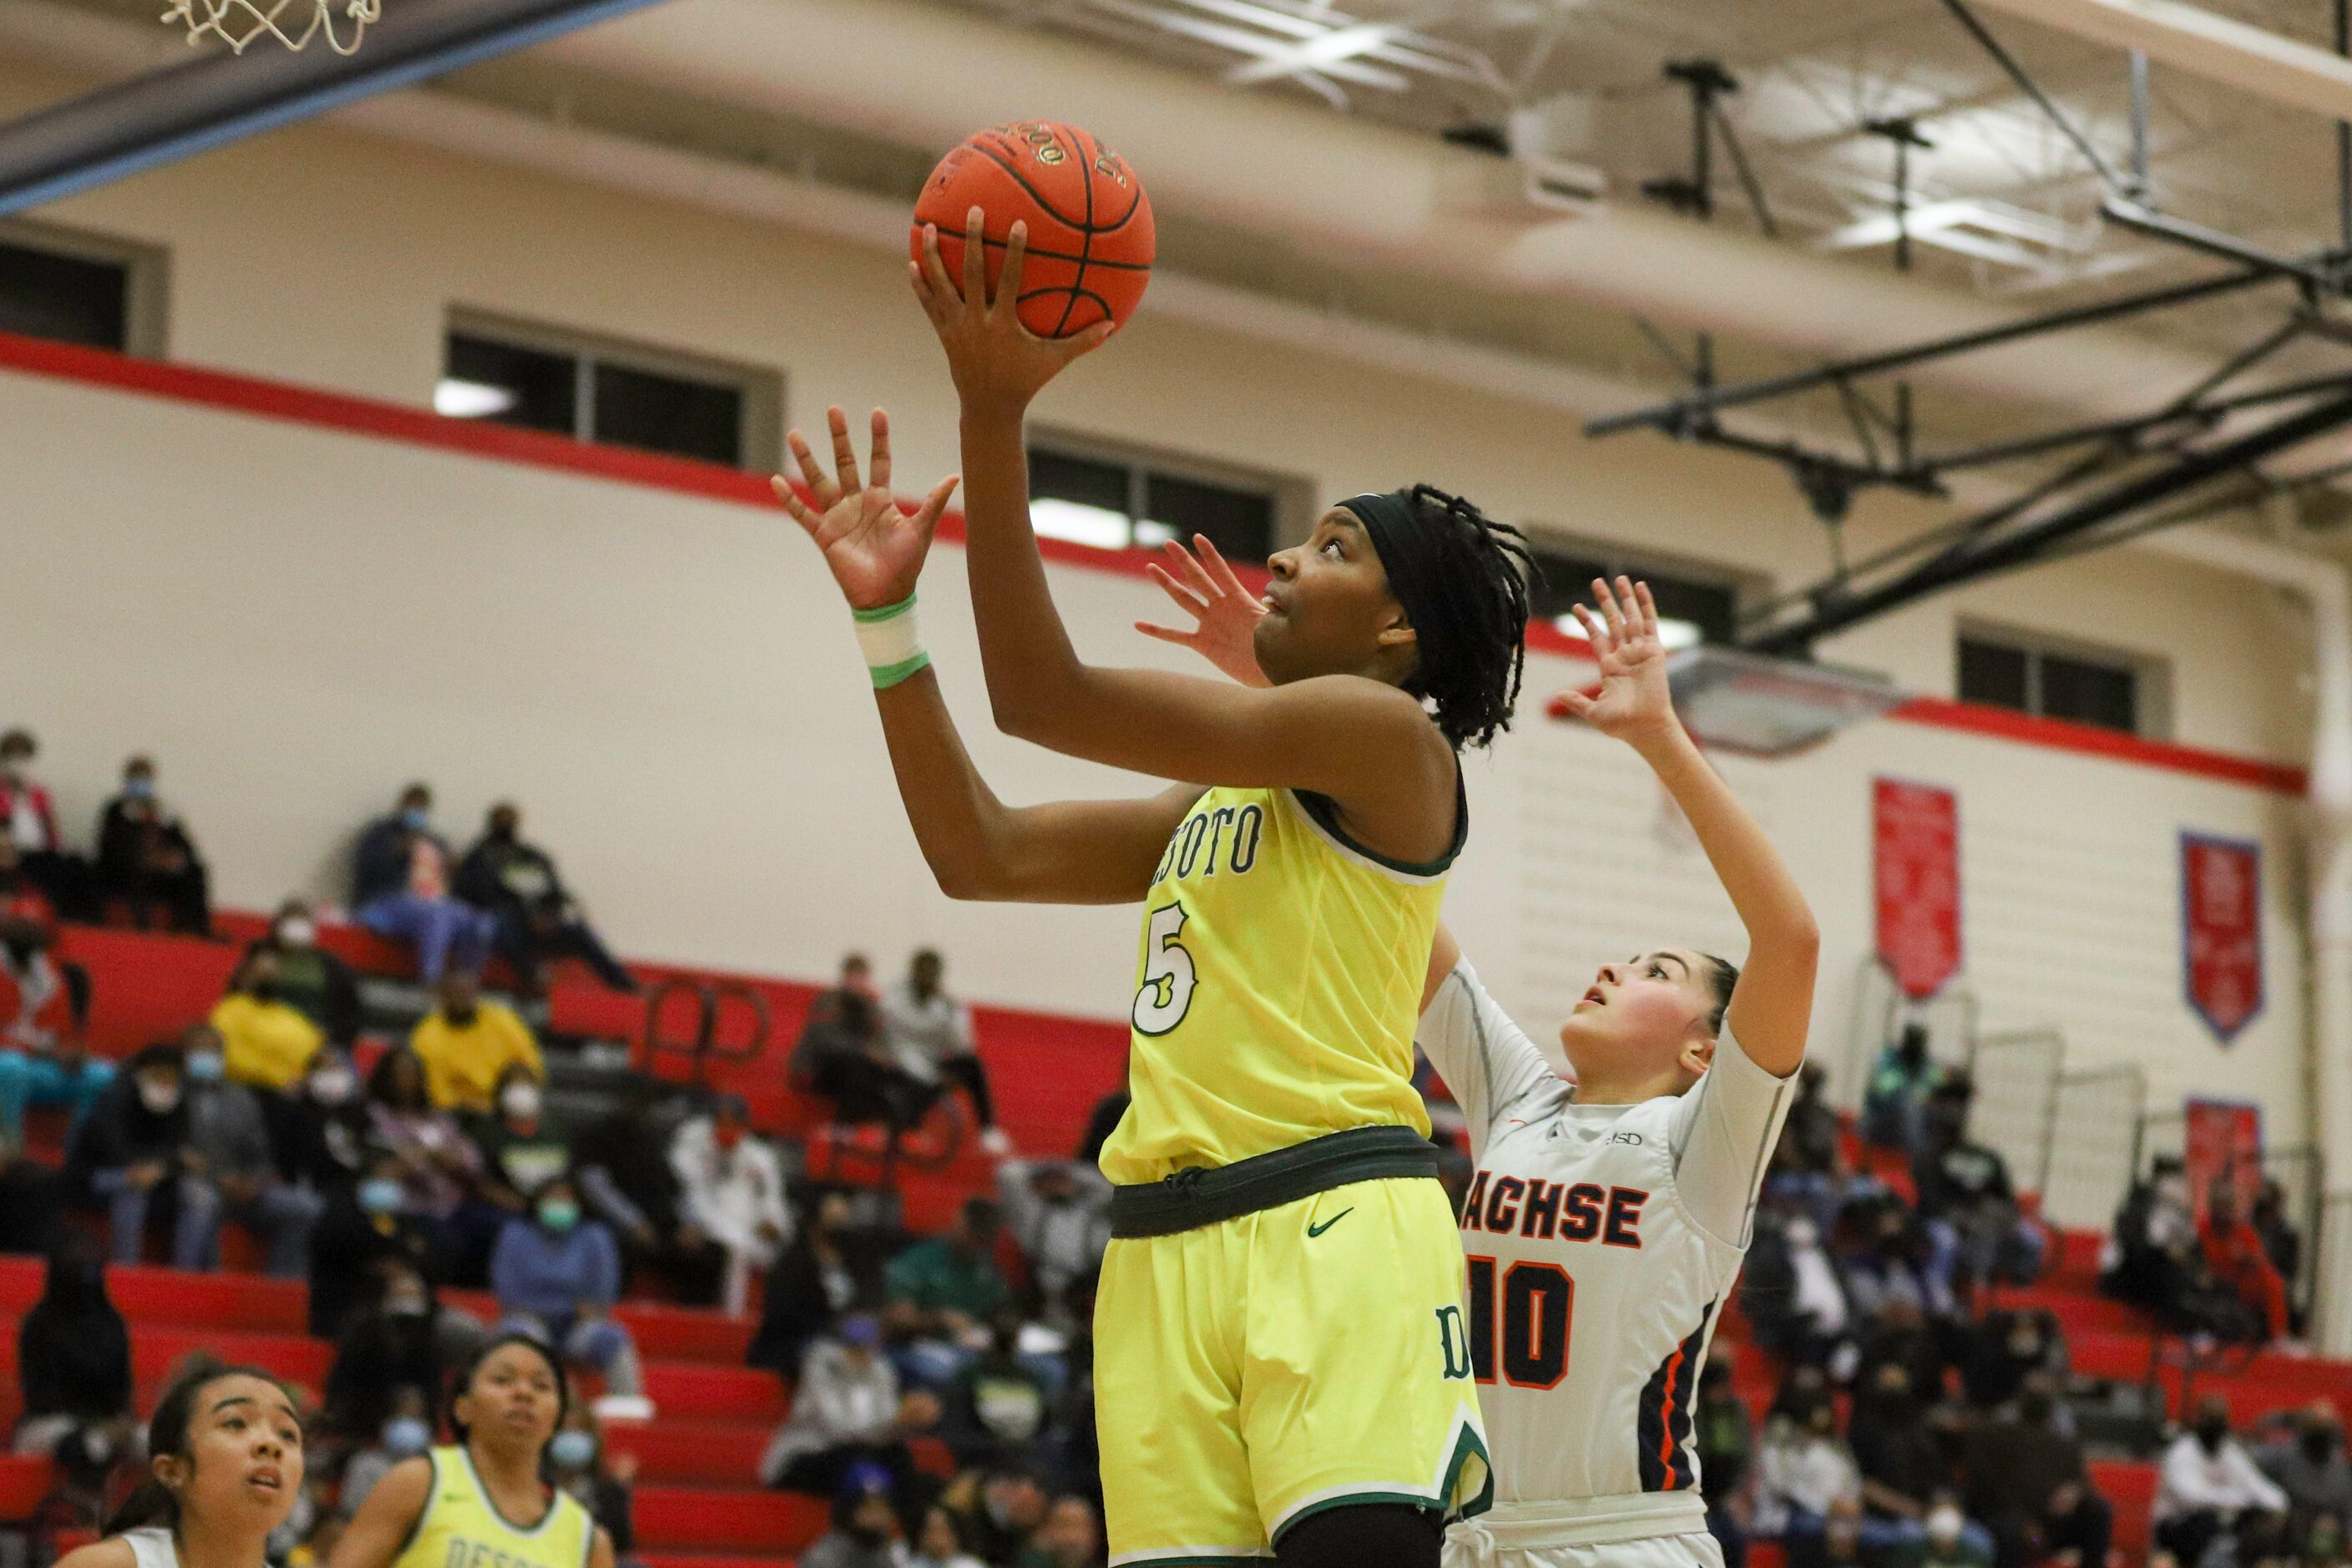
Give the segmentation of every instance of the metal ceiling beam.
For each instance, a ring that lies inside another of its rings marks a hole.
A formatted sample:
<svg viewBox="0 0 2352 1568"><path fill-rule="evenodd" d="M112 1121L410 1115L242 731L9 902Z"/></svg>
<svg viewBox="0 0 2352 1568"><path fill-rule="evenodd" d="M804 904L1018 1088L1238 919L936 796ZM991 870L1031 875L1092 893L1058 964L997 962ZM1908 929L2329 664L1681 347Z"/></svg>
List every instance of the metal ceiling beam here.
<svg viewBox="0 0 2352 1568"><path fill-rule="evenodd" d="M268 46L239 56L218 51L52 106L0 128L0 217L530 45L652 4L655 0L392 0L356 55L344 56L316 47L297 53Z"/></svg>
<svg viewBox="0 0 2352 1568"><path fill-rule="evenodd" d="M1975 0L1984 6L2121 49L2137 51L2174 68L2333 120L2352 121L2352 63L2330 52L2173 0Z"/></svg>

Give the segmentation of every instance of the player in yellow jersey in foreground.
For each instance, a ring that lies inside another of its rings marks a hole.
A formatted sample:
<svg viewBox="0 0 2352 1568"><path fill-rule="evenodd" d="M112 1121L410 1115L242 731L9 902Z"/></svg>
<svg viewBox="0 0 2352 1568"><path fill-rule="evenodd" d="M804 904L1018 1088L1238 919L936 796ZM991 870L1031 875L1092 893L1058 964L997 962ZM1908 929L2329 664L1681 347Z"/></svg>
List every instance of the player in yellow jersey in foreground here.
<svg viewBox="0 0 2352 1568"><path fill-rule="evenodd" d="M833 470L792 437L814 506L777 484L855 610L900 791L918 839L942 888L957 898L1146 904L1131 1020L1133 1104L1102 1156L1117 1189L1096 1324L1097 1402L1112 1563L1174 1565L1277 1558L1289 1568L1434 1568L1444 1517L1482 1505L1489 1483L1461 1311L1462 1259L1412 1074L1412 1038L1444 876L1467 833L1457 748L1486 742L1510 719L1526 621L1525 547L1465 501L1428 488L1358 497L1324 514L1305 543L1275 555L1256 655L1275 684L1260 690L1160 671L1097 668L1077 659L1052 600L1029 521L1023 424L1029 401L1103 332L1055 343L1031 336L1016 319L1023 231L1016 226L997 294L987 292L977 231L961 293L929 241L915 280L961 395L971 586L991 700L1001 730L1059 752L1182 783L1149 799L1005 807L971 765L913 628L914 587L953 479L908 517L890 496L887 419L876 413L871 481L862 483L845 417L832 410Z"/></svg>

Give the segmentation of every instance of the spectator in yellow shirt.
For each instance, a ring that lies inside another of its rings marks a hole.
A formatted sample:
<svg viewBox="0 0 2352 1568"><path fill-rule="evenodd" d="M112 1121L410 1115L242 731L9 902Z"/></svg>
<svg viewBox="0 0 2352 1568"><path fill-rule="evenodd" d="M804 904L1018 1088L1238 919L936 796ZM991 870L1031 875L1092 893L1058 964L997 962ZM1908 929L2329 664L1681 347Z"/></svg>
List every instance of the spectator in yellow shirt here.
<svg viewBox="0 0 2352 1568"><path fill-rule="evenodd" d="M546 1069L532 1031L516 1013L501 1004L480 1000L478 977L471 973L452 969L440 982L438 1007L417 1025L409 1043L425 1066L429 1097L436 1108L488 1115L499 1079L510 1064L521 1064L534 1079L544 1083Z"/></svg>
<svg viewBox="0 0 2352 1568"><path fill-rule="evenodd" d="M275 1092L284 1092L301 1079L325 1039L320 1026L280 996L278 962L275 952L260 949L248 957L232 976L227 992L211 1013L209 1023L223 1039L226 1077L234 1082Z"/></svg>

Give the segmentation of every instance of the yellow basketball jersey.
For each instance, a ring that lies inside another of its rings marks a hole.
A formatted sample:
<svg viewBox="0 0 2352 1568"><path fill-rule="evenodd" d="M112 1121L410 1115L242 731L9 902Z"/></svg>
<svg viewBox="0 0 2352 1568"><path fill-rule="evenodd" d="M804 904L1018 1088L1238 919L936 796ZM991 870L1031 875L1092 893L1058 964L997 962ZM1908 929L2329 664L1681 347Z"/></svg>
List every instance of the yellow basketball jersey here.
<svg viewBox="0 0 2352 1568"><path fill-rule="evenodd" d="M1427 1113L1412 1084L1412 1039L1446 874L1466 835L1466 809L1457 785L1455 838L1443 860L1416 866L1379 857L1347 839L1328 798L1297 790L1216 787L1202 795L1172 836L1150 890L1131 1016L1130 1107L1101 1154L1103 1173L1120 1184L1156 1181L1183 1168L1230 1163L1353 1127L1401 1123L1428 1133Z"/></svg>
<svg viewBox="0 0 2352 1568"><path fill-rule="evenodd" d="M593 1546L595 1526L586 1510L572 1496L558 1490L544 1515L531 1526L520 1526L504 1519L489 1498L465 1447L448 1447L431 1449L432 1487L425 1508L391 1568L583 1568Z"/></svg>

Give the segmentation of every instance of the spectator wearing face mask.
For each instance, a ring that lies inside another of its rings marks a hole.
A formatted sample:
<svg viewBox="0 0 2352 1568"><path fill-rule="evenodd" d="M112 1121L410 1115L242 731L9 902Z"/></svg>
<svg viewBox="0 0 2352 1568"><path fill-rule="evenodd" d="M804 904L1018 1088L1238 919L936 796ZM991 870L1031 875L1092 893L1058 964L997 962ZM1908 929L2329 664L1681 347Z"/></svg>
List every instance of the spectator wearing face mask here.
<svg viewBox="0 0 2352 1568"><path fill-rule="evenodd" d="M1979 1409L1994 1409L2016 1397L2028 1378L2037 1373L2063 1374L2067 1361L2055 1316L2046 1309L2000 1310L1987 1313L1971 1336L1961 1366L1963 1388L1969 1403Z"/></svg>
<svg viewBox="0 0 2352 1568"><path fill-rule="evenodd" d="M1007 1158L997 1165L998 1187L1005 1225L1029 1270L1029 1312L1066 1330L1073 1325L1057 1320L1059 1304L1072 1283L1099 1270L1110 1237L1108 1212L1110 1185L1097 1172L1058 1161L1033 1162Z"/></svg>
<svg viewBox="0 0 2352 1568"><path fill-rule="evenodd" d="M848 1124L884 1124L901 1131L917 1124L936 1093L935 1084L908 1072L890 1044L880 1000L873 988L866 959L855 952L843 959L837 984L814 997L789 1062L793 1085L830 1101L832 1120Z"/></svg>
<svg viewBox="0 0 2352 1568"><path fill-rule="evenodd" d="M496 918L456 898L449 885L451 857L447 844L431 830L432 795L421 782L405 787L393 813L368 825L355 848L351 906L358 921L380 936L414 944L421 977L429 984L437 983L450 963L477 970L488 955L497 930Z"/></svg>
<svg viewBox="0 0 2352 1568"><path fill-rule="evenodd" d="M1992 1531L1998 1568L2023 1568L2043 1552L2051 1563L2073 1568L2102 1568L2107 1560L2113 1524L2113 1508L2092 1488L2080 1443L2062 1427L2051 1378L2042 1373L2028 1377L2012 1413L1980 1423L1969 1434L1962 1448L1966 1507Z"/></svg>
<svg viewBox="0 0 2352 1568"><path fill-rule="evenodd" d="M179 1231L173 1251L192 1246L187 1234L197 1208L187 1202L184 1189L189 1183L190 1129L184 1057L176 1043L146 1047L131 1058L76 1131L68 1149L68 1177L89 1200L109 1211L115 1263L139 1263L148 1221L156 1213L170 1208Z"/></svg>
<svg viewBox="0 0 2352 1568"><path fill-rule="evenodd" d="M509 801L491 806L481 836L458 865L453 889L461 900L493 915L499 921L497 948L510 962L526 992L543 994L545 964L568 957L580 959L609 989L630 994L639 989L634 977L609 952L561 879L551 856L520 837L520 809Z"/></svg>
<svg viewBox="0 0 2352 1568"><path fill-rule="evenodd" d="M1775 1225L1759 1224L1747 1271L1748 1289L1744 1297L1760 1343L1801 1364L1822 1365L1848 1342L1854 1318L1842 1280L1811 1219L1800 1214Z"/></svg>
<svg viewBox="0 0 2352 1568"><path fill-rule="evenodd" d="M1704 1480L1708 1531L1721 1547L1727 1568L1746 1568L1748 1489L1754 1468L1754 1436L1748 1411L1735 1389L1734 1351L1729 1345L1717 1344L1701 1369L1693 1416L1693 1438Z"/></svg>
<svg viewBox="0 0 2352 1568"><path fill-rule="evenodd" d="M635 1550L632 1485L639 1468L635 1455L608 1453L593 1406L586 1401L572 1401L566 1407L562 1424L550 1443L545 1456L549 1479L555 1488L574 1497L610 1537L616 1558L626 1563Z"/></svg>
<svg viewBox="0 0 2352 1568"><path fill-rule="evenodd" d="M44 1291L18 1328L16 1375L23 1408L9 1444L14 1454L52 1457L72 1490L102 1498L106 1478L132 1436L132 1370L127 1325L107 1296L101 1257L94 1239L78 1233L65 1238L48 1258Z"/></svg>
<svg viewBox="0 0 2352 1568"><path fill-rule="evenodd" d="M210 934L209 873L180 816L156 796L154 763L144 756L133 756L124 765L121 792L104 805L100 823L94 876L99 899L123 900L139 930L161 924L173 931L199 936Z"/></svg>
<svg viewBox="0 0 2352 1568"><path fill-rule="evenodd" d="M173 1248L175 1268L207 1271L218 1268L220 1227L232 1220L262 1237L267 1247L267 1271L273 1277L299 1279L308 1274L310 1239L325 1204L317 1191L283 1181L278 1173L262 1102L250 1088L227 1080L221 1037L209 1026L196 1026L182 1041L188 1081L189 1149L181 1193L182 1214Z"/></svg>
<svg viewBox="0 0 2352 1568"><path fill-rule="evenodd" d="M945 1506L934 1504L924 1510L921 1524L904 1568L984 1568L983 1564L965 1549L958 1527L956 1516Z"/></svg>
<svg viewBox="0 0 2352 1568"><path fill-rule="evenodd" d="M2230 1537L2242 1562L2259 1561L2275 1546L2288 1506L2288 1496L2268 1478L2231 1432L2228 1404L2220 1395L2201 1397L2192 1426L2174 1440L2162 1458L2153 1514L2155 1542L2184 1564L2200 1564L2218 1537Z"/></svg>
<svg viewBox="0 0 2352 1568"><path fill-rule="evenodd" d="M1049 1507L1045 1518L1019 1559L1019 1568L1097 1568L1102 1560L1103 1540L1100 1518L1092 1504L1081 1497L1066 1496L1055 1499Z"/></svg>
<svg viewBox="0 0 2352 1568"><path fill-rule="evenodd" d="M19 727L0 734L0 834L15 847L25 880L43 892L62 917L79 921L94 919L97 912L90 896L90 867L82 858L68 851L58 830L51 792L32 777L30 770L38 747L30 732Z"/></svg>
<svg viewBox="0 0 2352 1568"><path fill-rule="evenodd" d="M1841 1279L1855 1314L1864 1320L1876 1318L1887 1305L1898 1300L1907 1303L1927 1321L1949 1324L1962 1316L1952 1284L1959 1249L1948 1232L1940 1235L1898 1199L1888 1194L1865 1204L1845 1208L1845 1228L1853 1242L1839 1259Z"/></svg>
<svg viewBox="0 0 2352 1568"><path fill-rule="evenodd" d="M403 1258L385 1256L369 1271L375 1287L373 1300L351 1316L340 1337L324 1387L320 1426L325 1431L361 1440L374 1434L403 1413L398 1394L404 1389L438 1391L448 1367L439 1342L433 1293L424 1276ZM435 1414L429 1404L415 1413L430 1422Z"/></svg>
<svg viewBox="0 0 2352 1568"><path fill-rule="evenodd" d="M1967 1136L1973 1087L1964 1075L1953 1075L1936 1087L1926 1106L1924 1141L1914 1152L1913 1173L1919 1212L1932 1225L1948 1227L1958 1245L1962 1269L1972 1283L1997 1279L2027 1285L2038 1277L2046 1243L2042 1232L2022 1217L2004 1160L1997 1151Z"/></svg>
<svg viewBox="0 0 2352 1568"><path fill-rule="evenodd" d="M746 1356L749 1364L769 1368L788 1381L797 1377L803 1354L812 1342L833 1332L841 1317L859 1302L877 1296L881 1279L868 1250L856 1247L851 1232L853 1207L849 1194L836 1188L822 1190L805 1201L805 1219L770 1273L764 1292L761 1325Z"/></svg>
<svg viewBox="0 0 2352 1568"><path fill-rule="evenodd" d="M543 1118L544 1089L524 1064L514 1061L501 1074L493 1094L493 1114L466 1119L465 1124L480 1159L478 1184L448 1222L454 1280L475 1281L486 1279L492 1251L508 1220L530 1213L530 1195L572 1169L569 1145L548 1128Z"/></svg>
<svg viewBox="0 0 2352 1568"><path fill-rule="evenodd" d="M1843 1502L1858 1506L1863 1494L1862 1479L1852 1453L1837 1431L1835 1409L1825 1385L1816 1385L1799 1397L1784 1390L1783 1401L1768 1419L1758 1449L1756 1528L1759 1534L1785 1540L1792 1562L1817 1557L1834 1505Z"/></svg>
<svg viewBox="0 0 2352 1568"><path fill-rule="evenodd" d="M391 1387L384 1395L384 1419L367 1430L371 1439L347 1459L337 1497L337 1510L345 1520L352 1516L379 1482L403 1461L425 1454L433 1443L432 1404L422 1386L405 1384Z"/></svg>
<svg viewBox="0 0 2352 1568"><path fill-rule="evenodd" d="M544 1083L545 1069L539 1046L529 1026L511 1009L499 1003L481 999L478 976L467 970L452 970L439 982L437 1007L416 1025L408 1043L425 1068L427 1090L434 1104L441 1109L484 1114L491 1112L494 1089L511 1065L522 1065L535 1080Z"/></svg>
<svg viewBox="0 0 2352 1568"><path fill-rule="evenodd" d="M702 1303L719 1300L728 1262L725 1247L701 1229L684 1210L682 1186L669 1156L675 1128L675 1107L682 1097L656 1079L635 1077L623 1089L618 1104L583 1133L575 1145L575 1174L590 1210L614 1229L628 1269L654 1268L669 1279L684 1300Z"/></svg>
<svg viewBox="0 0 2352 1568"><path fill-rule="evenodd" d="M984 1472L968 1473L948 1494L947 1502L958 1514L962 1534L975 1554L992 1568L1018 1568L1022 1556L1047 1518L1052 1498L1034 1463L1013 1459Z"/></svg>
<svg viewBox="0 0 2352 1568"><path fill-rule="evenodd" d="M1019 1313L1006 1309L992 1319L988 1345L956 1372L944 1404L943 1435L961 1465L982 1465L1034 1451L1045 1438L1050 1395L1045 1379L1020 1353L1023 1321Z"/></svg>
<svg viewBox="0 0 2352 1568"><path fill-rule="evenodd" d="M341 1050L329 1046L312 1058L304 1077L285 1095L265 1103L280 1176L326 1195L355 1180L367 1158L370 1121L356 1068Z"/></svg>
<svg viewBox="0 0 2352 1568"><path fill-rule="evenodd" d="M1926 1100L1942 1080L1942 1069L1928 1055L1929 1035L1924 1024L1906 1024L1897 1039L1883 1047L1865 1088L1861 1116L1861 1129L1865 1139L1883 1147L1912 1152L1924 1142L1922 1120Z"/></svg>
<svg viewBox="0 0 2352 1568"><path fill-rule="evenodd" d="M900 1346L902 1367L913 1378L933 1387L943 1386L964 1360L987 1322L1012 1300L1010 1289L993 1258L1003 1211L992 1198L968 1198L951 1231L911 1245L890 1261L886 1275L893 1334L910 1342Z"/></svg>
<svg viewBox="0 0 2352 1568"><path fill-rule="evenodd" d="M898 1540L898 1524L891 1496L894 1479L887 1469L871 1464L856 1466L845 1471L834 1493L829 1530L798 1557L800 1568L907 1568L904 1549Z"/></svg>
<svg viewBox="0 0 2352 1568"><path fill-rule="evenodd" d="M726 1095L716 1100L710 1114L690 1118L679 1127L671 1143L670 1159L679 1183L681 1215L727 1251L722 1305L730 1315L744 1311L752 1273L768 1269L789 1240L792 1219L786 1204L782 1167L772 1146L751 1131L747 1103L739 1096Z"/></svg>
<svg viewBox="0 0 2352 1568"><path fill-rule="evenodd" d="M446 1226L477 1190L480 1176L480 1155L454 1116L434 1103L427 1088L427 1070L416 1051L404 1047L384 1051L370 1076L367 1088L371 1141L395 1157L404 1184L406 1209L439 1227Z"/></svg>
<svg viewBox="0 0 2352 1568"><path fill-rule="evenodd" d="M388 1151L371 1152L355 1179L329 1191L327 1205L312 1238L308 1327L312 1337L339 1340L354 1314L364 1308L395 1263L425 1279L431 1249L430 1223L409 1208L401 1156Z"/></svg>
<svg viewBox="0 0 2352 1568"><path fill-rule="evenodd" d="M2286 1497L2286 1541L2290 1549L2312 1556L2315 1542L2341 1542L2352 1531L2352 1463L2345 1452L2343 1423L2333 1403L2323 1398L2305 1407L2296 1417L2291 1433L2260 1451L2257 1458L2261 1468Z"/></svg>
<svg viewBox="0 0 2352 1568"><path fill-rule="evenodd" d="M79 1123L115 1076L112 1065L89 1058L78 1043L87 1028L91 999L91 980L81 965L56 957L57 928L55 910L47 896L22 878L16 845L0 836L0 971L16 988L16 1012L0 1035L0 1138L13 1145L21 1142L24 1111L35 1106L68 1109Z"/></svg>
<svg viewBox="0 0 2352 1568"><path fill-rule="evenodd" d="M2216 1183L2209 1194L2206 1215L2199 1229L2200 1242L2210 1273L2236 1296L2263 1342L2280 1343L2288 1338L2290 1321L2286 1281L2270 1258L2263 1236L2250 1219L2251 1205L2227 1183Z"/></svg>
<svg viewBox="0 0 2352 1568"><path fill-rule="evenodd" d="M883 1024L889 1045L904 1072L928 1085L962 1088L982 1131L982 1144L991 1153L1009 1153L1011 1145L995 1124L994 1110L984 1066L977 1054L969 1008L943 990L943 961L936 952L927 949L913 953L906 979L886 990L882 999Z"/></svg>
<svg viewBox="0 0 2352 1568"><path fill-rule="evenodd" d="M1927 1550L1931 1534L1949 1537L1975 1560L1990 1563L1995 1546L1986 1528L1959 1515L1952 1495L1957 1480L1930 1409L1917 1397L1906 1369L1890 1362L1876 1368L1856 1395L1847 1441L1861 1479L1864 1517L1863 1531L1865 1549L1916 1555Z"/></svg>
<svg viewBox="0 0 2352 1568"><path fill-rule="evenodd" d="M278 1095L289 1090L303 1078L326 1039L318 1024L284 999L278 953L261 948L247 955L230 979L228 991L212 1011L208 1022L222 1042L226 1077L232 1082Z"/></svg>
<svg viewBox="0 0 2352 1568"><path fill-rule="evenodd" d="M837 1335L814 1342L804 1359L789 1415L773 1435L759 1468L765 1484L782 1489L828 1495L860 1467L877 1466L894 1482L902 1483L915 1472L906 1438L936 1426L941 1413L938 1399L922 1391L904 1391L881 1346L881 1324L871 1315L854 1314L840 1321Z"/></svg>
<svg viewBox="0 0 2352 1568"><path fill-rule="evenodd" d="M576 1190L568 1178L557 1177L532 1194L530 1215L509 1220L500 1233L491 1263L490 1280L503 1318L499 1331L530 1333L575 1363L593 1368L604 1379L608 1399L628 1401L646 1413L637 1350L627 1330L610 1317L623 1284L618 1247L607 1226L583 1217Z"/></svg>
<svg viewBox="0 0 2352 1568"><path fill-rule="evenodd" d="M280 904L268 931L247 947L246 959L268 952L276 959L275 999L299 1011L322 1031L327 1041L349 1051L356 1038L363 1018L356 973L342 959L318 944L318 924L310 905L296 898Z"/></svg>

